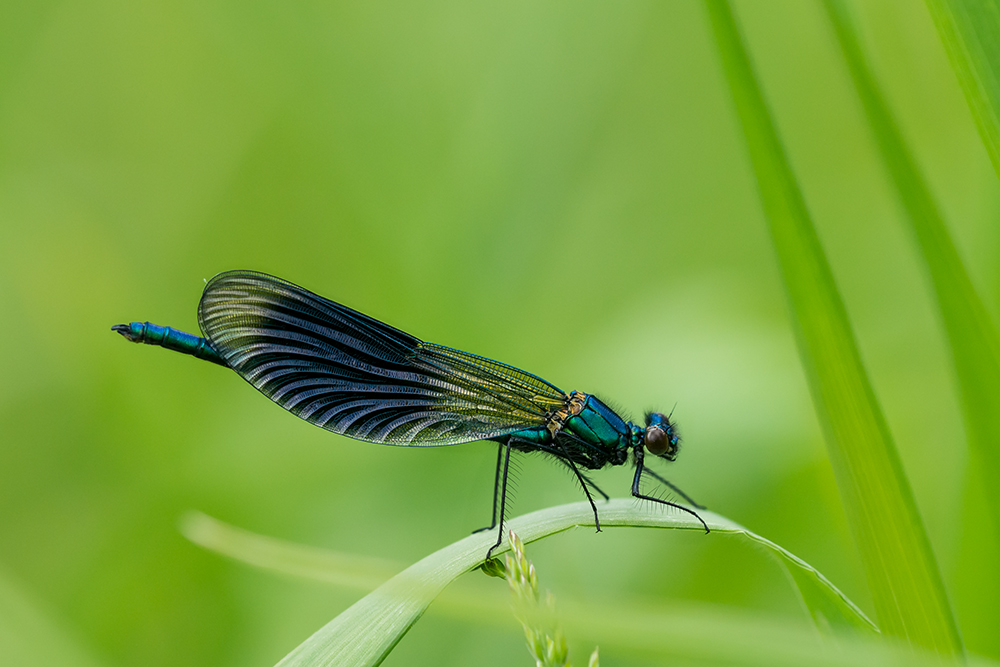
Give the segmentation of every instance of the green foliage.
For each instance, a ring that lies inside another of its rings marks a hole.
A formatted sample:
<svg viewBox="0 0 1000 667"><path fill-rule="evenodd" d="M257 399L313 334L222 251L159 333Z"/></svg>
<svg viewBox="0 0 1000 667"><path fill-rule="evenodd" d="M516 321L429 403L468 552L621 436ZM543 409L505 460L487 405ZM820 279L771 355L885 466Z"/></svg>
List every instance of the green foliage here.
<svg viewBox="0 0 1000 667"><path fill-rule="evenodd" d="M941 319L947 333L962 400L967 435L974 459L987 489L995 526L1000 526L1000 471L1000 375L1000 334L972 283L943 220L940 209L903 138L863 53L847 7L842 0L824 0L824 4L883 158L899 194L934 288ZM1000 27L1000 15L983 16L984 26Z"/></svg>
<svg viewBox="0 0 1000 667"><path fill-rule="evenodd" d="M417 450L374 446L332 436L284 414L230 372L166 352L126 345L108 326L136 318L192 330L203 280L224 269L251 268L277 273L429 340L516 364L565 388L594 392L633 415L676 403L684 446L677 462L658 471L716 511L793 552L814 568L748 535L591 527L535 542L530 548L547 587L556 592L569 652L579 660L598 643L606 665L938 665L874 632L855 607L871 618L885 616L879 587L868 585L869 554L857 549L789 325L782 276L703 2L121 2L102 0L0 4L0 664L101 664L116 667L271 665L372 591L488 520L495 449L478 445ZM972 664L1000 659L1000 544L989 507L996 500L989 323L1000 304L996 3L854 3L859 51L925 191L899 184L892 159L822 3L740 1L734 6L761 90L842 298L873 394L877 393ZM384 662L386 666L525 663L522 635L500 581L472 569L484 550L474 552ZM540 459L521 458L514 515L557 506L580 497L572 477ZM909 229L913 202L931 202L948 235ZM594 478L614 496L628 495L629 470L603 471ZM927 562L920 550L892 557L900 571ZM889 521L883 496L865 496L873 520ZM177 531L268 572L197 549ZM389 643L414 611L390 613ZM254 533L185 513L195 507Z"/></svg>
<svg viewBox="0 0 1000 667"><path fill-rule="evenodd" d="M322 628L281 662L285 665L378 665L445 587L463 574L478 568L494 537L488 534L474 534L442 549L404 570ZM350 557L285 543L237 529L204 515L192 515L184 522L184 534L200 545L257 566L341 585L356 585L367 573L379 570L381 566ZM768 549L786 569L806 606L821 630L856 630L867 636L875 627L849 599L813 567L781 547L714 513L701 511L716 540L721 535L735 535ZM667 511L618 498L599 506L603 527L654 527L701 531L701 523L689 514ZM530 542L578 526L594 526L590 503L582 502L538 511L510 521L511 530ZM519 582L516 592L537 600L537 582L532 568L515 552L514 562L506 562L505 578ZM484 604L475 596L458 604L463 611ZM585 623L594 626L605 620L605 613L595 610ZM534 638L541 642L539 651L548 655L550 649L543 633ZM670 656L670 642L655 643L659 651ZM561 643L558 654L565 654Z"/></svg>
<svg viewBox="0 0 1000 667"><path fill-rule="evenodd" d="M513 610L524 631L529 652L535 660L537 667L570 667L566 638L557 621L554 596L547 590L543 602L539 588L537 573L533 565L526 557L524 545L514 532L510 530L508 537L510 552L504 556L506 578L513 601Z"/></svg>
<svg viewBox="0 0 1000 667"><path fill-rule="evenodd" d="M994 0L928 0L928 5L934 17L955 71L978 127L982 141L993 163L995 171L1000 178L1000 7Z"/></svg>
<svg viewBox="0 0 1000 667"><path fill-rule="evenodd" d="M894 443L860 357L846 311L796 179L792 171L761 93L730 9L726 0L706 0L723 64L747 142L792 313L793 326L846 511L864 565L883 633L947 655L961 655L963 649L936 563Z"/></svg>

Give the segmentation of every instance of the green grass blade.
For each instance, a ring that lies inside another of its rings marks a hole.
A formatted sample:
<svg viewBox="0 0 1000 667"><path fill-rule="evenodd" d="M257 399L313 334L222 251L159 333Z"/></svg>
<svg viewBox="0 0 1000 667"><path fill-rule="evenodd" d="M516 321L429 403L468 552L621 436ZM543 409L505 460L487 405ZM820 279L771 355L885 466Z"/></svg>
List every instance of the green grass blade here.
<svg viewBox="0 0 1000 667"><path fill-rule="evenodd" d="M839 636L835 642L823 641L809 627L779 622L776 618L723 608L708 608L671 601L670 611L612 607L604 609L597 622L580 622L564 597L560 595L560 621L568 634L600 645L603 653L610 637L615 637L616 645L660 659L660 664L679 665L718 665L766 667L874 667L892 665L904 667L955 665L991 665L996 663L981 659L948 659L893 642L859 636Z"/></svg>
<svg viewBox="0 0 1000 667"><path fill-rule="evenodd" d="M996 524L1000 527L1000 447L995 443L1000 443L1000 334L975 289L944 223L940 210L903 139L901 132L882 95L862 50L846 5L841 1L825 0L825 5L878 146L903 204L932 282L951 350L961 394L964 420L973 456L983 477Z"/></svg>
<svg viewBox="0 0 1000 667"><path fill-rule="evenodd" d="M977 126L998 177L1000 179L1000 5L994 0L928 0L928 5Z"/></svg>
<svg viewBox="0 0 1000 667"><path fill-rule="evenodd" d="M343 553L292 543L241 529L199 512L190 512L181 518L180 529L185 537L199 546L252 565L286 574L324 582L345 588L367 592L373 590L403 569L403 565L392 561Z"/></svg>
<svg viewBox="0 0 1000 667"><path fill-rule="evenodd" d="M944 655L957 655L964 652L935 561L891 436L859 356L847 315L804 201L762 97L729 5L721 0L706 0L706 5L746 140L790 305L797 342L855 543L860 551L882 632Z"/></svg>
<svg viewBox="0 0 1000 667"><path fill-rule="evenodd" d="M559 622L569 634L624 652L649 656L674 663L774 667L810 665L829 667L881 666L928 667L950 664L978 667L998 667L998 663L973 658L967 663L942 661L939 656L921 653L876 640L872 634L840 634L835 642L825 642L807 625L732 608L671 600L668 608L604 602L597 608L559 593ZM334 553L250 533L201 514L192 514L183 521L183 531L201 546L262 568L354 588L348 578L358 572L385 572L387 561ZM478 576L464 579L460 588L474 588L474 592L455 596L450 588L438 603L446 602L448 616L478 623L491 623L513 631L515 626L508 609L509 592L496 580ZM584 502L548 509L515 520L519 526L535 517L552 513L574 516L585 523L590 509ZM655 517L636 516L635 524L646 526L671 522L677 515L665 516L659 511ZM621 512L647 514L630 500L613 500L611 505ZM736 533L757 541L757 536L729 522L719 523L718 531L735 527ZM356 638L365 633L364 627L342 624L343 630ZM292 664L330 664L301 658ZM345 655L343 665L376 664L362 661L353 662ZM787 552L774 554L784 561ZM713 525L718 517L707 514ZM765 540L763 544L770 550L774 546ZM697 528L686 523L681 528ZM348 644L350 636L340 639Z"/></svg>
<svg viewBox="0 0 1000 667"><path fill-rule="evenodd" d="M378 665L443 589L461 575L478 566L495 539L492 533L473 534L432 554L398 574L314 634L279 663L284 666L323 665ZM184 533L201 545L259 566L336 583L343 583L359 573L386 572L391 566L282 542L237 529L203 515L192 515L183 524ZM735 535L766 547L787 568L811 614L823 627L846 628L875 633L874 626L852 601L809 564L774 543L719 515L700 511L714 535ZM667 511L628 499L615 499L600 506L602 527L651 527L703 531L699 521L685 513ZM594 526L593 514L587 501L542 510L509 521L510 526L526 543L579 526ZM502 554L508 548L506 544L494 554ZM459 603L474 607L474 602Z"/></svg>

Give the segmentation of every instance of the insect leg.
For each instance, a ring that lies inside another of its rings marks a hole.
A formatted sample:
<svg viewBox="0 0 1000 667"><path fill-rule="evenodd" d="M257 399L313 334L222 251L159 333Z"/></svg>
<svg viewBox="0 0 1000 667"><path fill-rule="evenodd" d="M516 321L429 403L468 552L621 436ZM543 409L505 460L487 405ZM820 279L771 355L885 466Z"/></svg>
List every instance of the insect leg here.
<svg viewBox="0 0 1000 667"><path fill-rule="evenodd" d="M503 540L503 529L505 509L507 485L511 445L514 438L512 437L507 440L505 451L501 489L501 498L499 516L499 529L496 543L489 549L486 556L486 561L490 558L493 550L500 546Z"/></svg>
<svg viewBox="0 0 1000 667"><path fill-rule="evenodd" d="M699 509L706 509L708 508L698 503L676 486L658 474L650 468L646 467L644 471L654 477L655 479L683 497L688 503Z"/></svg>
<svg viewBox="0 0 1000 667"><path fill-rule="evenodd" d="M577 475L581 479L591 488L601 495L606 501L610 500L609 496L593 482L590 478L585 475L581 475L575 467L569 464L569 461L563 449L554 447L546 448L540 446L539 448L555 455L561 461L569 466ZM560 437L571 440L581 445L585 448L593 448L593 446L573 434L566 432L561 432Z"/></svg>
<svg viewBox="0 0 1000 667"><path fill-rule="evenodd" d="M603 497L605 501L609 501L610 497L586 475L580 473L583 480L588 486L599 494Z"/></svg>
<svg viewBox="0 0 1000 667"><path fill-rule="evenodd" d="M601 532L600 523L597 509L593 499L588 488L586 478L580 473L572 459L566 458L562 459L571 469L576 475L591 505L595 519L595 521L597 532Z"/></svg>
<svg viewBox="0 0 1000 667"><path fill-rule="evenodd" d="M706 533L710 532L706 522L694 511L682 505L659 499L651 496L643 495L640 491L639 486L642 473L645 469L644 464L644 454L641 448L637 447L634 449L636 464L636 470L633 481L631 493L634 497L665 505L674 507L692 515L700 521L705 529Z"/></svg>
<svg viewBox="0 0 1000 667"><path fill-rule="evenodd" d="M500 476L501 463L504 450L504 444L499 442L498 447L495 471L493 498L493 503L491 521L490 525L473 531L474 534L487 530L490 530L496 527L497 522L496 518L497 514L497 504Z"/></svg>

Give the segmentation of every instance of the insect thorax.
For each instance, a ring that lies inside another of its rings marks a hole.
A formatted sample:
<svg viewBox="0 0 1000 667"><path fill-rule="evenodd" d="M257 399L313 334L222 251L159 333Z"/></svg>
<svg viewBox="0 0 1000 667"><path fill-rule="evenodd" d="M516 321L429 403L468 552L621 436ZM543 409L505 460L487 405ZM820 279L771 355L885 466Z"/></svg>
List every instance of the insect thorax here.
<svg viewBox="0 0 1000 667"><path fill-rule="evenodd" d="M632 439L630 425L605 404L594 396L573 391L567 398L566 406L551 415L548 428L555 438L560 433L566 436L581 449L581 454L586 454L597 465L608 463L619 463L618 459L624 460Z"/></svg>
<svg viewBox="0 0 1000 667"><path fill-rule="evenodd" d="M572 417L580 414L586 404L589 397L581 392L573 391L567 396L565 404L558 409L553 411L548 415L546 426L551 436L553 437L564 428L567 420Z"/></svg>

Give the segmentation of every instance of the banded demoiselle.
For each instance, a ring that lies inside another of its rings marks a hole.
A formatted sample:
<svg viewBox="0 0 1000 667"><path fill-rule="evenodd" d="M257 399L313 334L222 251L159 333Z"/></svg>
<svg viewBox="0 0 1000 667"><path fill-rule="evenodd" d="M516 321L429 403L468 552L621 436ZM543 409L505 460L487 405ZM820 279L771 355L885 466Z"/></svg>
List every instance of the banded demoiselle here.
<svg viewBox="0 0 1000 667"><path fill-rule="evenodd" d="M680 509L696 516L708 532L708 526L692 509L639 491L644 473L676 492L695 507L702 507L646 465L645 454L673 462L681 440L669 414L647 412L644 427L624 419L595 396L576 391L567 393L539 377L491 359L427 342L282 279L253 271L229 271L217 275L207 283L197 310L202 337L143 321L111 327L130 341L160 346L231 368L271 400L297 416L321 428L368 442L401 446L450 445L484 440L498 443L491 524L484 531L500 526L496 543L486 556L502 543L511 451L539 452L553 456L574 474L592 507L598 532L601 522L591 490L609 499L584 472L621 465L631 459L635 467L631 490L634 497Z"/></svg>

